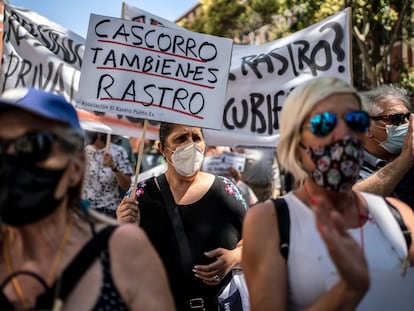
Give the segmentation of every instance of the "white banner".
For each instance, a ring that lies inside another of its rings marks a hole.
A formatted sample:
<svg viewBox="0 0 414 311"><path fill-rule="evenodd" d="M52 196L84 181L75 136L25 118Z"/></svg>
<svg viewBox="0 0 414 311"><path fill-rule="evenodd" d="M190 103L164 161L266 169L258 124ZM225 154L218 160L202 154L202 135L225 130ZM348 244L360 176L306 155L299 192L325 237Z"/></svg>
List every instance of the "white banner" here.
<svg viewBox="0 0 414 311"><path fill-rule="evenodd" d="M203 161L202 168L203 171L208 172L215 175L229 176L228 168L232 167L242 173L243 173L245 165L246 159L245 154L236 152L223 151L222 153L218 155L206 156Z"/></svg>
<svg viewBox="0 0 414 311"><path fill-rule="evenodd" d="M290 90L302 82L317 76L335 76L351 83L350 14L348 9L290 36L259 46L233 46L233 51L221 130L205 130L206 142L210 145L245 146L256 147L275 147L278 141L279 115L283 102ZM40 68L32 71L38 73L44 73L51 68L48 64L51 58L44 52L50 44L36 38L40 36L32 36L33 29L60 29L53 23L33 12L11 6L5 2L5 15L2 78L2 89L31 85L50 90L53 84L56 92L62 92L63 88L56 81L65 81L64 85L71 85L74 89L65 93L68 99L76 98L77 88L75 74L70 75L57 72L53 75L44 75L41 84L37 83L38 79L30 78L26 73L27 69L26 62L32 62L31 68ZM94 113L78 109L83 128L130 136L140 136L143 120L139 118L99 112ZM157 19L165 26L172 26L164 20L142 10L128 6L123 6L124 16L150 24L157 24ZM77 68L60 53L51 52L54 56L56 64L61 64L62 68L70 67L79 74ZM158 121L150 121L146 136L150 139L157 138ZM73 34L67 30L58 33L69 42ZM13 65L18 56L19 66ZM22 36L28 40L18 40ZM28 41L24 45L19 41ZM33 65L42 63L42 67ZM295 122L294 115L291 122Z"/></svg>

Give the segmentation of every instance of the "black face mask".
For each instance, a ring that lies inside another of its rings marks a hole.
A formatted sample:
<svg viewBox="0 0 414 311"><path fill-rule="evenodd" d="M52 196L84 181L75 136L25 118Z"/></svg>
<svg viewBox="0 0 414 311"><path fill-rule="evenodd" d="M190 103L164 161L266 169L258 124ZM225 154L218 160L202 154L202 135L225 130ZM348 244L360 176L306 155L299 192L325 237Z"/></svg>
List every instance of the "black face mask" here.
<svg viewBox="0 0 414 311"><path fill-rule="evenodd" d="M21 226L33 223L51 214L59 205L64 198L55 199L54 194L58 183L62 177L65 169L57 170L50 170L38 167L31 163L22 163L18 157L11 155L1 155L0 160L0 218L3 222L12 226Z"/></svg>

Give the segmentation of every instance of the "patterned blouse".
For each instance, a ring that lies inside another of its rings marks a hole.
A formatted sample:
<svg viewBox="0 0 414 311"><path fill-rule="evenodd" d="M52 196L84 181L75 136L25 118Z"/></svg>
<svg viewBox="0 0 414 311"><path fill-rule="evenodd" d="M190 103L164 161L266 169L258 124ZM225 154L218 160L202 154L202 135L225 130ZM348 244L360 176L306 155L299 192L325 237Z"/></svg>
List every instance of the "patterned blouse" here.
<svg viewBox="0 0 414 311"><path fill-rule="evenodd" d="M87 167L83 189L83 199L89 200L91 208L115 210L117 207L121 199L117 180L115 174L110 167L103 166L103 156L105 149L96 150L94 146L89 145L85 147L87 158ZM120 172L128 175L132 175L133 171L125 148L111 143L109 150L112 156L116 166Z"/></svg>

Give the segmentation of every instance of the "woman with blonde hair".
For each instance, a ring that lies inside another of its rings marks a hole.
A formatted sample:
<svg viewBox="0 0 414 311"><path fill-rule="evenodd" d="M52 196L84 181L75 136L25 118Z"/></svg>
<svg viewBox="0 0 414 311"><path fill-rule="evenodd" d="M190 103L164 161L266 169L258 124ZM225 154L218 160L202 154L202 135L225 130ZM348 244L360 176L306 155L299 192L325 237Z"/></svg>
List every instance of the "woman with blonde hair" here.
<svg viewBox="0 0 414 311"><path fill-rule="evenodd" d="M407 205L394 198L383 198L370 194L353 191L352 187L357 180L363 154L364 135L371 123L367 113L361 109L361 101L354 88L338 78L321 77L310 80L292 91L285 102L281 113L280 132L281 137L277 149L279 160L282 166L293 175L298 185L296 189L283 196L283 201L268 201L249 208L243 226L244 245L242 263L249 291L252 311L279 310L354 310L359 306L361 310L385 310L383 305L390 305L397 300L391 295L397 295L391 286L387 287L387 280L384 275L390 276L396 280L396 284L403 284L400 267L406 263L414 264L414 246L409 243L413 234L405 232L405 239L400 227L407 227L412 232L414 225L414 214ZM283 206L287 209L287 217L282 217ZM400 223L393 217L399 214ZM377 282L382 276L383 282Z"/></svg>

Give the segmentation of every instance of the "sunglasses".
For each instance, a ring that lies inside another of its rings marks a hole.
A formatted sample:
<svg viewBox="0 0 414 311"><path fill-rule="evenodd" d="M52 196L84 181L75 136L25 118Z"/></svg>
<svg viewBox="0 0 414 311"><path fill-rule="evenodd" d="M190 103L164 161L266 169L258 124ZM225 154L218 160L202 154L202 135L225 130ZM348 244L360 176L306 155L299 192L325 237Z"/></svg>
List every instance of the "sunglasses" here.
<svg viewBox="0 0 414 311"><path fill-rule="evenodd" d="M0 138L0 156L6 154L10 146L13 146L14 154L22 160L22 161L39 162L46 160L49 156L52 150L53 143L61 139L58 135L50 133L42 132L29 132L19 137L11 139L4 139Z"/></svg>
<svg viewBox="0 0 414 311"><path fill-rule="evenodd" d="M397 126L398 126L404 123L408 120L411 114L412 113L406 113L404 114L394 114L379 116L372 116L371 119L376 120L380 120L391 123L392 125Z"/></svg>
<svg viewBox="0 0 414 311"><path fill-rule="evenodd" d="M329 134L336 126L338 121L338 117L336 114L328 112L322 112L324 113L317 114L311 117L310 122L310 130L314 135L319 137L323 137ZM350 111L345 114L343 118L348 126L353 130L360 133L365 133L368 129L370 125L370 118L368 114L364 111Z"/></svg>

